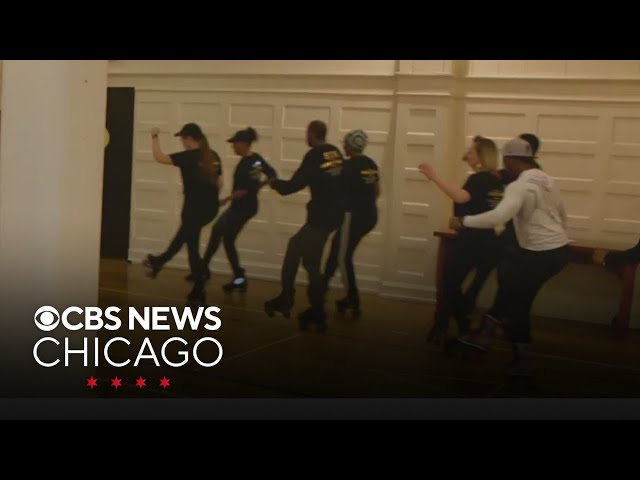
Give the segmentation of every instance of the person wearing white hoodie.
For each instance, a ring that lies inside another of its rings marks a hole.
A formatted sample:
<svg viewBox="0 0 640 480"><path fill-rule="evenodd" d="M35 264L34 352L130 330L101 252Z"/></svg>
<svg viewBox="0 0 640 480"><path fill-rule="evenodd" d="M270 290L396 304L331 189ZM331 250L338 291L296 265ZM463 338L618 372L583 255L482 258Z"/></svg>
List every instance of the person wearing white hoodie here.
<svg viewBox="0 0 640 480"><path fill-rule="evenodd" d="M507 301L505 308L509 324L509 332L517 353L516 361L510 372L511 376L534 376L535 368L531 340L530 310L538 293L545 283L564 269L569 259L569 240L566 230L567 217L558 188L553 179L537 167L530 144L519 137L508 142L503 149L504 166L518 179L506 187L503 201L493 210L482 214L452 219L451 226L456 229L468 228L481 229L500 227L513 220L518 246L505 269L500 287ZM489 332L483 328L479 335L467 335L459 339L463 344L488 351L490 343Z"/></svg>

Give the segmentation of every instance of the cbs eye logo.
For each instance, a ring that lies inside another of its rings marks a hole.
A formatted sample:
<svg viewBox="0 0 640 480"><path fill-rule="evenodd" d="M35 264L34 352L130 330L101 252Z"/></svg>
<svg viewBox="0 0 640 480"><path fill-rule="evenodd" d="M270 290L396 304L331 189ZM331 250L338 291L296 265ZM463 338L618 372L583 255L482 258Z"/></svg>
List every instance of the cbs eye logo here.
<svg viewBox="0 0 640 480"><path fill-rule="evenodd" d="M55 329L58 325L60 321L60 316L58 312L55 308L47 306L43 306L37 310L34 316L34 320L36 325L40 330L44 331L49 332Z"/></svg>

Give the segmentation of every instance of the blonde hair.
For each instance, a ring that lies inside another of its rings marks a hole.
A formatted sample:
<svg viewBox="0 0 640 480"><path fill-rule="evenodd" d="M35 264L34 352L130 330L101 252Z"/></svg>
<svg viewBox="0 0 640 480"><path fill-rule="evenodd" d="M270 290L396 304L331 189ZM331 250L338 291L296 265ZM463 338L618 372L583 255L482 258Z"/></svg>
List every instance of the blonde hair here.
<svg viewBox="0 0 640 480"><path fill-rule="evenodd" d="M473 140L473 144L482 165L482 170L496 172L498 169L498 150L494 140L480 136L476 136Z"/></svg>

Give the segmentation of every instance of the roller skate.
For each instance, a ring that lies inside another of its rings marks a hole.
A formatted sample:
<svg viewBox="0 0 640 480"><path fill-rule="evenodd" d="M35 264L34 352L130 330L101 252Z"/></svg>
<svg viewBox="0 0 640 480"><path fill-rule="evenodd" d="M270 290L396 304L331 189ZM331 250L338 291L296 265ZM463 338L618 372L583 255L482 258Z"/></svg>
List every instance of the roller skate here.
<svg viewBox="0 0 640 480"><path fill-rule="evenodd" d="M336 308L339 314L345 314L350 311L354 317L360 317L362 312L360 308L360 303L358 299L353 297L347 296L349 297L336 301Z"/></svg>
<svg viewBox="0 0 640 480"><path fill-rule="evenodd" d="M265 312L271 319L278 313L282 314L285 318L289 319L291 315L291 310L293 306L293 301L289 298L281 295L264 303L264 308Z"/></svg>
<svg viewBox="0 0 640 480"><path fill-rule="evenodd" d="M309 308L298 316L299 325L301 330L306 331L308 330L310 325L315 325L316 331L320 333L324 333L327 329L326 314L323 310L321 311L313 308Z"/></svg>
<svg viewBox="0 0 640 480"><path fill-rule="evenodd" d="M158 257L148 254L143 263L143 265L146 270L146 275L150 278L155 279L162 268L162 266L159 261Z"/></svg>

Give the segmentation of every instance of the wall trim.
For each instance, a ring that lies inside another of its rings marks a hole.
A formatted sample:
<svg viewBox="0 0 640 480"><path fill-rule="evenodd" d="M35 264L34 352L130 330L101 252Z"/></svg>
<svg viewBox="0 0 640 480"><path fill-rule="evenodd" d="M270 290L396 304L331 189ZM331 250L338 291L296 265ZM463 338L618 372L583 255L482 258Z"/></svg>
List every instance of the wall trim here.
<svg viewBox="0 0 640 480"><path fill-rule="evenodd" d="M230 78L241 77L280 78L347 78L351 79L366 78L379 78L392 79L397 77L404 78L451 79L456 78L452 73L444 72L418 72L414 73L408 72L382 73L350 73L344 74L336 72L322 73L286 73L264 72L241 73L219 72L200 72L196 71L170 72L126 71L119 71L115 70L107 72L109 77L169 77L173 78L190 77ZM541 81L547 83L557 82L562 83L576 82L587 83L619 83L640 84L640 78L622 76L618 77L591 77L569 76L556 77L550 76L518 75L511 75L495 76L470 74L462 77L457 77L459 80L476 81L494 81L503 82L516 81L520 82Z"/></svg>
<svg viewBox="0 0 640 480"><path fill-rule="evenodd" d="M248 74L236 75L199 74L189 75L116 75L110 74L109 79L109 87L134 86L138 92L231 93L247 94L245 93L292 95L343 95L363 97L392 97L396 88L396 82L392 76L313 75L271 75L257 76Z"/></svg>
<svg viewBox="0 0 640 480"><path fill-rule="evenodd" d="M330 77L349 78L353 79L362 78L386 78L391 79L399 74L367 73L357 73L359 74L349 73L345 74L341 73L282 73L266 72L244 73L237 73L223 72L219 73L213 72L156 72L134 71L110 71L107 75L114 77L207 77L218 78L222 77L227 78L241 77L294 78L307 78Z"/></svg>
<svg viewBox="0 0 640 480"><path fill-rule="evenodd" d="M514 75L493 76L485 75L475 75L471 74L463 78L469 80L492 81L519 81L523 82L532 81L557 82L566 83L570 82L597 83L607 82L609 83L613 82L640 83L640 78L628 77L623 76L617 77L590 77L568 76L557 77L549 76L522 75L518 76Z"/></svg>
<svg viewBox="0 0 640 480"><path fill-rule="evenodd" d="M453 73L447 72L434 72L436 73L420 72L415 73L407 72L396 72L394 76L402 78L446 78L444 79L454 78Z"/></svg>
<svg viewBox="0 0 640 480"><path fill-rule="evenodd" d="M358 75L320 74L260 74L166 73L151 73L111 72L109 76L109 87L134 86L138 92L176 93L304 95L321 96L333 95L362 98L399 98L452 99L466 101L488 101L574 103L631 105L640 105L640 79L613 79L570 77L559 78L543 77L494 77L484 76L456 77L450 74L400 73L393 75L367 74ZM577 93L571 82L581 81L582 88Z"/></svg>
<svg viewBox="0 0 640 480"><path fill-rule="evenodd" d="M369 92L345 90L329 90L293 89L284 89L280 90L276 89L224 88L189 88L181 87L177 88L163 87L136 87L137 92L174 93L247 93L270 94L291 94L314 95L334 95L368 97L393 97L395 93L389 92L377 91Z"/></svg>
<svg viewBox="0 0 640 480"><path fill-rule="evenodd" d="M504 94L500 95L492 94L468 93L458 97L466 100L481 101L499 101L522 102L542 102L547 103L551 102L558 103L566 102L577 103L626 104L640 104L640 96L636 97L589 97L553 96L515 95Z"/></svg>

